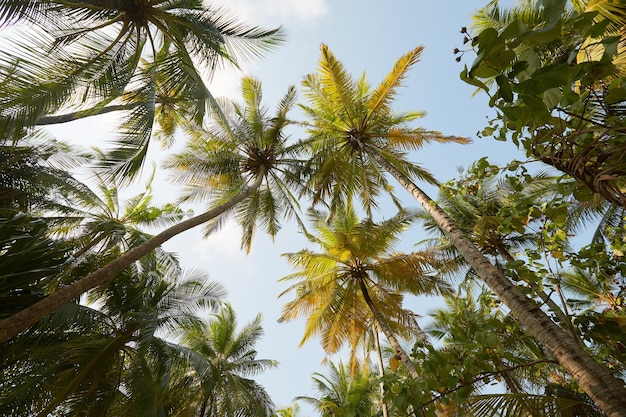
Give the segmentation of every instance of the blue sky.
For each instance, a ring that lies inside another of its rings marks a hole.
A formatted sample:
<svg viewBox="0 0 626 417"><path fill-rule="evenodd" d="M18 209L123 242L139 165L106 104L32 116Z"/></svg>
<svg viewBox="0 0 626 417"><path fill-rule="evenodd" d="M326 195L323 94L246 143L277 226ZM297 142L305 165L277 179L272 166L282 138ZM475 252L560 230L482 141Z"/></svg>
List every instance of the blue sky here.
<svg viewBox="0 0 626 417"><path fill-rule="evenodd" d="M485 95L472 96L474 90L458 78L464 64L455 62L453 48L462 48L461 27L471 25L471 13L483 6L487 1L445 0L385 0L230 0L223 3L238 17L252 24L274 27L282 24L287 34L287 42L261 60L244 66L241 71L230 70L214 75L211 87L213 94L238 97L240 76L251 75L262 80L265 102L271 109L291 84L299 86L303 76L316 70L320 45L324 42L355 77L365 71L372 85L379 83L398 58L418 45L425 47L421 60L411 71L397 101L397 110L422 110L428 113L418 124L428 129L438 130L448 135L467 136L475 141L470 145L430 145L412 155L415 162L421 163L442 182L457 176L457 166L465 167L486 154L493 163L505 163L515 158L522 159L523 155L510 145L475 136L483 128L492 114ZM189 231L164 245L165 249L178 253L183 266L207 271L211 279L223 283L229 293L228 300L233 306L242 325L262 312L265 334L257 348L259 358L277 359L281 366L259 376L257 380L266 387L278 407L288 406L297 395L313 395L311 373L323 371L324 353L316 340L298 348L304 329L304 321L279 324L277 320L288 298L276 299L287 286L276 281L291 272L281 253L298 251L307 244L293 225L286 224L274 242L259 233L248 256L240 250L239 231L232 224L207 239L202 239L200 230ZM112 136L110 115L96 120L79 121L54 129L60 139L71 139L86 145L85 138L101 147ZM176 189L167 183L167 175L159 174L153 187L156 201L166 202L175 198ZM404 235L402 250L411 250L414 244L425 237L416 227ZM435 302L421 299L410 306L424 316L437 306ZM152 154L157 163L164 153L156 148ZM415 206L414 202L405 195L406 205ZM385 211L381 216L391 217L395 211ZM436 189L426 188L435 198ZM203 207L191 207L199 214ZM141 183L134 191L141 191Z"/></svg>

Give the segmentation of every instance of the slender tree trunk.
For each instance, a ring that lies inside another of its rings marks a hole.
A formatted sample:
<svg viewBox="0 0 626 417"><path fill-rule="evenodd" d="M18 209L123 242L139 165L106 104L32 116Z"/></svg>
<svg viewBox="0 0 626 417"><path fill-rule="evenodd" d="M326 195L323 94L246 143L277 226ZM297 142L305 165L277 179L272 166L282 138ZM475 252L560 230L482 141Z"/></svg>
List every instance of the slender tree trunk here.
<svg viewBox="0 0 626 417"><path fill-rule="evenodd" d="M222 214L250 196L259 188L263 181L265 173L261 172L253 184L240 192L227 202L202 214L172 226L148 240L141 245L127 252L94 272L67 286L59 289L38 302L0 322L0 343L2 343L33 325L43 318L51 314L64 305L77 298L84 293L111 280L116 275L176 235L202 224Z"/></svg>
<svg viewBox="0 0 626 417"><path fill-rule="evenodd" d="M38 126L44 125L48 125L64 123L80 119L87 117L105 114L111 112L118 111L129 110L136 106L136 104L123 104L119 105L113 105L107 106L96 111L86 110L57 115L47 115L39 117L34 124Z"/></svg>
<svg viewBox="0 0 626 417"><path fill-rule="evenodd" d="M359 279L359 285L365 301L373 315L376 322L384 333L393 349L400 358L401 362L409 374L414 379L418 379L419 375L414 365L407 354L401 346L393 333L387 324L385 319L373 302L368 291L363 279Z"/></svg>
<svg viewBox="0 0 626 417"><path fill-rule="evenodd" d="M422 206L436 222L443 232L475 271L494 293L517 317L529 332L534 337L545 347L599 407L610 417L626 417L626 389L623 381L613 376L578 344L575 339L556 324L542 311L537 303L527 297L497 268L483 255L437 204L405 175L386 160L377 150L365 148L365 152L396 179Z"/></svg>
<svg viewBox="0 0 626 417"><path fill-rule="evenodd" d="M379 369L379 374L382 378L385 374L384 366L378 331L376 328L372 329L372 330ZM384 417L389 417L389 414L387 404L384 399L385 391L385 385L383 380L380 383L381 408Z"/></svg>
<svg viewBox="0 0 626 417"><path fill-rule="evenodd" d="M529 280L528 284L536 293L539 298L553 311L558 321L565 325L568 325L569 319L561 309L550 297L550 296L543 291L536 282L530 281ZM498 251L503 257L507 262L511 262L516 259L510 254L506 248L501 245L497 249Z"/></svg>
<svg viewBox="0 0 626 417"><path fill-rule="evenodd" d="M577 334L573 325L570 319L567 311L563 311L554 301L550 296L543 291L536 282L528 281L527 283L530 287L537 295L550 309L555 315L557 320L563 325L567 327L571 335L577 342L581 348L585 348L584 343ZM498 252L508 261L512 261L515 260L505 247L498 247Z"/></svg>
<svg viewBox="0 0 626 417"><path fill-rule="evenodd" d="M204 417L205 415L206 410L208 401L208 398L205 398L202 402L198 415L198 417Z"/></svg>

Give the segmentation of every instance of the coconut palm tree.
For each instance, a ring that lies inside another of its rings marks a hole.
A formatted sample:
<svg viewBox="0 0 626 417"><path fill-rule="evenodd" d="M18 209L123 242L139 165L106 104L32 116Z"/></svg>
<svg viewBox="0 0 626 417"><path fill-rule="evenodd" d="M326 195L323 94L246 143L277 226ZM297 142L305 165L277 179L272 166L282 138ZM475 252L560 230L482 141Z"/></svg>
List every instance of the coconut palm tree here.
<svg viewBox="0 0 626 417"><path fill-rule="evenodd" d="M0 57L1 93L0 136L20 139L25 128L39 124L57 123L111 111L125 111L118 144L106 162L117 172L126 176L136 173L145 156L155 114L159 113L161 126L167 125L172 109L178 109L197 123L201 122L207 103L213 99L202 76L227 61L236 65L239 60L253 57L270 49L282 40L280 29L267 30L240 23L227 10L205 6L201 0L171 0L111 1L91 0L82 2L48 1L0 1L0 23L6 26L18 26L10 39L16 48L5 48ZM28 25L28 31L20 31L19 25ZM71 113L57 114L71 109Z"/></svg>
<svg viewBox="0 0 626 417"><path fill-rule="evenodd" d="M86 161L87 154L58 141L41 131L36 131L22 138L18 146L4 139L0 139L0 216L9 217L18 212L30 213L37 216L45 216L50 223L56 222L63 219L53 216L71 212L67 198L81 196L88 188L73 178L69 171L77 168Z"/></svg>
<svg viewBox="0 0 626 417"><path fill-rule="evenodd" d="M362 78L355 82L327 46L322 45L318 74L307 76L304 81L305 93L309 99L309 104L303 108L312 119L308 127L309 133L315 140L311 146L313 170L309 182L316 200L331 200L327 203L333 211L351 197L357 195L367 208L374 204L374 198L380 189L374 185L375 179L384 178L384 173L388 173L419 202L478 275L529 331L575 379L590 396L609 416L623 416L626 409L626 390L621 382L584 350L575 339L565 332L544 313L536 302L528 298L496 267L482 254L445 212L413 181L424 177L423 171L407 160L405 150L417 150L428 141L464 141L459 138L448 138L439 133L406 127L404 123L415 118L393 112L391 106L396 93L410 67L417 62L422 48L416 48L398 60L394 68L373 92ZM387 180L381 180L385 188Z"/></svg>
<svg viewBox="0 0 626 417"><path fill-rule="evenodd" d="M301 164L298 153L302 143L288 144L284 130L288 122L286 115L294 103L295 89L291 88L282 100L275 115L270 118L262 108L260 82L250 79L243 79L242 84L245 101L245 107L235 106L238 111L228 119L223 118L221 110L213 112L215 126L207 131L198 132L198 137L190 142L190 149L177 156L170 165L175 168L190 168L188 179L193 192L188 198L201 196L214 199L212 204L206 212L176 224L157 234L140 245L126 252L94 272L54 292L36 304L0 322L0 343L15 335L84 293L114 278L117 274L173 237L187 230L215 219L224 214L233 211L244 225L244 243L249 245L258 220L271 235L279 230L279 210L285 210L287 217L296 215L297 203L288 188L298 180L289 173ZM196 152L202 148L203 153Z"/></svg>
<svg viewBox="0 0 626 417"><path fill-rule="evenodd" d="M180 327L178 331L181 337L181 345L188 349L187 358L196 383L190 396L190 402L195 410L193 415L201 417L218 415L237 417L268 417L272 415L274 407L269 395L262 386L250 378L277 365L276 361L256 358L257 353L253 348L263 333L260 314L251 322L239 329L236 315L230 304L224 304L219 312L204 322L189 322Z"/></svg>
<svg viewBox="0 0 626 417"><path fill-rule="evenodd" d="M316 335L321 335L323 348L328 354L336 353L346 341L354 352L357 344L372 326L380 328L413 378L419 377L410 358L398 342L397 335L406 336L420 332L414 313L402 307L403 293L437 295L450 290L446 283L429 275L435 260L426 253L392 253L393 246L397 241L399 233L404 230L413 219L411 214L403 212L388 220L376 223L369 219L359 222L354 210L348 207L345 212L338 213L329 224L320 214L312 213L319 236L309 236L310 241L320 246L322 252L302 251L284 255L297 271L285 277L281 281L298 280L280 295L295 291L295 299L285 305L280 321L291 320L303 315L308 317L306 329L301 344Z"/></svg>
<svg viewBox="0 0 626 417"><path fill-rule="evenodd" d="M3 365L3 387L1 410L13 410L12 415L32 415L47 416L56 413L100 416L116 414L115 410L147 410L145 399L152 398L150 409L161 407L160 399L153 387L160 383L147 365L156 361L166 365L176 363L177 358L184 356L184 349L161 338L182 323L197 321L196 313L199 308L214 309L225 292L220 285L206 280L206 276L198 273L181 274L180 270L170 264L159 264L156 257L151 256L127 269L109 285L90 295L91 300L100 307L96 309L88 305L67 304L47 318L4 345L2 359ZM140 382L137 375L144 375ZM132 415L144 415L133 411Z"/></svg>
<svg viewBox="0 0 626 417"><path fill-rule="evenodd" d="M313 381L318 392L315 396L301 396L296 399L302 400L314 406L322 417L339 417L348 416L371 417L378 415L376 408L376 385L373 381L372 374L366 365L361 365L355 373L350 366L344 366L341 362L337 365L331 362L328 376L317 372L313 377Z"/></svg>
<svg viewBox="0 0 626 417"><path fill-rule="evenodd" d="M273 417L299 417L300 407L298 403L294 402L293 404L281 409L277 409L274 414Z"/></svg>
<svg viewBox="0 0 626 417"><path fill-rule="evenodd" d="M272 116L262 102L261 81L245 76L242 82L243 104L235 101L221 103L222 115L214 114L214 123L207 133L200 131L190 131L191 138L186 148L166 161L166 167L172 170L173 181L184 186L181 202L211 202L211 207L228 201L257 176L262 177L265 182L252 197L225 216L220 216L216 224L209 225L208 232L220 225L229 216L234 217L243 229L242 246L249 250L258 225L273 237L279 230L281 217L293 218L302 226L298 213L299 205L293 191L300 186L300 179L296 173L304 163L299 153L304 146L304 142L292 142L286 135L285 129L290 122L287 118L287 113L295 104L296 93L294 87L290 87L278 106L278 111Z"/></svg>

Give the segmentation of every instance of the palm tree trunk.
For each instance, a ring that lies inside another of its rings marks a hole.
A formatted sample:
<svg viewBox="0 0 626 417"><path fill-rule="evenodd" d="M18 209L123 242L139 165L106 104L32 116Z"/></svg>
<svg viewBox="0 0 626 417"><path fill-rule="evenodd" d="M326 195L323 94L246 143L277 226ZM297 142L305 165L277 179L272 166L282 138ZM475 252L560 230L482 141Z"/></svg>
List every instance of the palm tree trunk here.
<svg viewBox="0 0 626 417"><path fill-rule="evenodd" d="M399 170L385 159L377 150L366 147L365 152L390 174L416 199L435 221L443 232L475 271L494 293L517 317L529 332L534 337L545 347L599 407L610 417L626 417L626 389L623 382L612 375L580 346L571 336L551 320L534 301L528 298L497 268L481 253L450 218L430 197Z"/></svg>
<svg viewBox="0 0 626 417"><path fill-rule="evenodd" d="M556 304L552 298L542 290L536 282L528 281L527 283L529 286L537 295L550 309L555 315L558 322L567 327L571 335L583 349L585 347L584 343L577 334L570 318L564 304L564 311ZM498 247L497 250L503 256L506 261L514 261L513 257L505 247Z"/></svg>
<svg viewBox="0 0 626 417"><path fill-rule="evenodd" d="M385 376L384 366L378 332L376 328L372 329L374 341L377 358L379 371L381 378ZM389 417L389 414L387 404L384 399L385 391L385 385L383 380L380 383L381 408L384 417Z"/></svg>
<svg viewBox="0 0 626 417"><path fill-rule="evenodd" d="M373 315L377 323L387 338L391 346L399 357L401 362L409 374L414 379L418 379L419 375L414 365L407 354L401 346L393 333L387 324L385 319L373 302L368 291L363 279L359 279L359 285L365 301Z"/></svg>
<svg viewBox="0 0 626 417"><path fill-rule="evenodd" d="M130 110L136 106L136 104L122 104L120 105L112 105L104 107L96 111L90 110L85 110L57 115L45 115L38 118L35 123L36 126L59 124L81 119L86 117L100 115L116 111Z"/></svg>
<svg viewBox="0 0 626 417"><path fill-rule="evenodd" d="M200 409L198 413L198 417L204 417L207 407L208 402L208 398L205 398L202 402Z"/></svg>
<svg viewBox="0 0 626 417"><path fill-rule="evenodd" d="M176 235L202 224L222 214L250 196L259 188L263 181L265 172L260 172L255 181L250 187L245 188L227 202L204 213L175 225L154 236L141 245L129 251L92 273L54 292L38 302L0 322L0 343L2 343L33 325L43 318L51 314L64 305L79 297L86 292L109 281L133 263L149 253Z"/></svg>
<svg viewBox="0 0 626 417"><path fill-rule="evenodd" d="M570 321L569 319L561 309L550 297L550 296L543 291L536 282L530 281L526 283L535 291L537 295L550 309L555 315L557 320L558 321L565 325L567 325ZM498 251L503 257L507 262L511 262L516 259L510 254L506 248L501 245L497 249Z"/></svg>

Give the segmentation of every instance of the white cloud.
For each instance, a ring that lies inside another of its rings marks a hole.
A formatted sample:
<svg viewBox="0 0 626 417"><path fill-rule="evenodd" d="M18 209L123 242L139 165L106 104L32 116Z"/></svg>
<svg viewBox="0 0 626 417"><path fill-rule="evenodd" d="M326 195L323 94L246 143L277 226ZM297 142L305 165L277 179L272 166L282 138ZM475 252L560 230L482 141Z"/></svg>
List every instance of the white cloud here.
<svg viewBox="0 0 626 417"><path fill-rule="evenodd" d="M237 265L237 270L246 263L246 254L241 248L241 240L242 232L240 227L233 222L228 221L219 231L212 233L209 237L193 241L193 247L191 251L195 260L203 264L210 263L208 264L216 263L232 265Z"/></svg>
<svg viewBox="0 0 626 417"><path fill-rule="evenodd" d="M266 0L260 3L262 8L271 16L273 15L285 19L289 19L293 18L299 20L303 20L310 21L324 16L329 11L325 0Z"/></svg>
<svg viewBox="0 0 626 417"><path fill-rule="evenodd" d="M210 81L208 86L211 93L215 98L224 97L235 99L241 97L241 79L244 74L240 71L230 67L226 69L216 71Z"/></svg>
<svg viewBox="0 0 626 417"><path fill-rule="evenodd" d="M221 1L217 3L236 14L241 19L256 25L271 23L275 24L277 18L282 21L294 20L299 21L311 21L322 17L326 15L328 11L326 0L263 0L259 1L249 0L231 0L227 2Z"/></svg>

